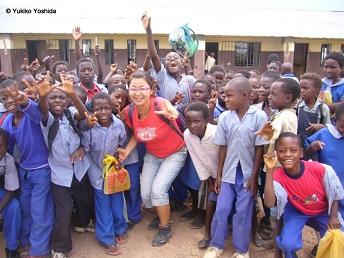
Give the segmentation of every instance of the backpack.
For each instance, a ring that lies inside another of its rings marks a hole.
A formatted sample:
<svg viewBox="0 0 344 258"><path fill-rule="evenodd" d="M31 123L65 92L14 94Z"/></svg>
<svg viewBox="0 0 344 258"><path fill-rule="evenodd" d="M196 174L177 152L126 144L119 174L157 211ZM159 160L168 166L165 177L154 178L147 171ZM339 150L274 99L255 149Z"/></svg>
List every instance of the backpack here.
<svg viewBox="0 0 344 258"><path fill-rule="evenodd" d="M186 120L183 114L177 109L179 114L177 119L176 120L177 123L180 130L180 131L176 128L172 122L164 116L160 114L157 114L158 117L167 124L183 139L184 139L183 135L182 133L187 129ZM133 123L133 113L135 104L133 102L128 105L128 116L131 123L132 125ZM158 108L158 101L155 101L154 106L154 110L156 111L160 110Z"/></svg>
<svg viewBox="0 0 344 258"><path fill-rule="evenodd" d="M169 42L169 43L176 52L183 56L187 53L188 58L189 57L193 56L196 51L198 48L199 44L199 40L197 34L190 28L189 28L188 24L186 24L179 27L172 31L168 38ZM190 32L190 30L193 34L192 36Z"/></svg>
<svg viewBox="0 0 344 258"><path fill-rule="evenodd" d="M51 153L52 145L56 137L59 127L59 118L55 115L53 113L54 119L54 120L50 128L49 127L48 138L48 146L49 154ZM77 133L81 138L82 134L80 128L76 125L75 125L70 111L68 108L64 110L64 113L66 117L73 129L75 133Z"/></svg>

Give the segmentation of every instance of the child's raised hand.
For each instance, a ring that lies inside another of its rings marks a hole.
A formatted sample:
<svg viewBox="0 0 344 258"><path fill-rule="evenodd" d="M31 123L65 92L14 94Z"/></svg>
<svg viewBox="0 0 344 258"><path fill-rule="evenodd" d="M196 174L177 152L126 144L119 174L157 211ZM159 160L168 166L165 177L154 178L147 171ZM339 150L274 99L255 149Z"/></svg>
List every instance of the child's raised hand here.
<svg viewBox="0 0 344 258"><path fill-rule="evenodd" d="M142 15L141 19L144 29L146 30L150 29L150 23L151 17L148 16L147 11L144 11L146 12Z"/></svg>
<svg viewBox="0 0 344 258"><path fill-rule="evenodd" d="M209 99L208 104L209 109L215 109L216 105L216 101L218 97L218 92L213 90L212 90L211 94L211 98Z"/></svg>
<svg viewBox="0 0 344 258"><path fill-rule="evenodd" d="M40 68L40 64L38 59L37 58L27 67L27 71L31 73L34 76L39 69Z"/></svg>
<svg viewBox="0 0 344 258"><path fill-rule="evenodd" d="M124 122L125 121L125 117L124 112L121 111L121 108L119 104L117 107L116 106L118 112L117 113L116 117L120 119Z"/></svg>
<svg viewBox="0 0 344 258"><path fill-rule="evenodd" d="M116 62L115 64L111 64L111 68L110 66L111 71L116 72L118 66Z"/></svg>
<svg viewBox="0 0 344 258"><path fill-rule="evenodd" d="M88 128L89 127L93 127L97 124L98 120L96 116L97 116L97 112L94 113L90 115L86 112L84 113L86 118Z"/></svg>
<svg viewBox="0 0 344 258"><path fill-rule="evenodd" d="M98 56L100 52L100 49L98 45L94 47L96 48L94 50L95 56Z"/></svg>
<svg viewBox="0 0 344 258"><path fill-rule="evenodd" d="M23 64L21 66L21 70L26 71L27 71L28 65L28 59L26 58L23 59Z"/></svg>
<svg viewBox="0 0 344 258"><path fill-rule="evenodd" d="M47 55L49 56L44 57L42 61L43 63L48 64L52 63L52 59L56 56L53 55L51 56Z"/></svg>
<svg viewBox="0 0 344 258"><path fill-rule="evenodd" d="M185 54L182 59L182 63L184 66L188 66L190 63L190 61L187 55L188 53L186 50Z"/></svg>
<svg viewBox="0 0 344 258"><path fill-rule="evenodd" d="M264 164L266 165L267 170L271 171L272 171L276 168L278 160L277 155L275 150L273 153L264 154L263 156L264 160ZM269 171L265 171L267 172Z"/></svg>
<svg viewBox="0 0 344 258"><path fill-rule="evenodd" d="M323 149L323 148L326 144L323 142L319 141L315 141L311 143L310 146L314 151L316 151L322 149Z"/></svg>
<svg viewBox="0 0 344 258"><path fill-rule="evenodd" d="M50 71L47 71L47 73L46 77L42 77L42 80L36 83L35 81L34 84L34 88L35 88L37 92L40 97L44 97L48 95L51 91L57 87L57 85L50 86Z"/></svg>
<svg viewBox="0 0 344 258"><path fill-rule="evenodd" d="M73 94L74 92L74 84L72 79L65 74L60 74L62 86L60 87L58 87L58 89L64 92L69 95Z"/></svg>
<svg viewBox="0 0 344 258"><path fill-rule="evenodd" d="M73 28L73 32L72 34L75 41L81 40L79 39L82 37L82 33L80 29L81 28L76 26L74 30Z"/></svg>
<svg viewBox="0 0 344 258"><path fill-rule="evenodd" d="M127 79L129 79L132 73L134 73L137 69L137 64L133 63L135 62L130 61L130 64L126 67L124 77Z"/></svg>
<svg viewBox="0 0 344 258"><path fill-rule="evenodd" d="M255 135L259 135L264 136L272 137L274 131L271 124L271 121L268 121L263 127L262 129L256 132L255 131Z"/></svg>
<svg viewBox="0 0 344 258"><path fill-rule="evenodd" d="M14 88L13 92L11 89L7 89L7 91L12 98L13 98L16 103L16 104L24 106L28 105L28 98L26 94L22 91L19 91L18 87L17 82L14 82L13 86Z"/></svg>
<svg viewBox="0 0 344 258"><path fill-rule="evenodd" d="M174 120L178 118L178 112L172 105L169 101L165 100L162 101L163 106L163 110L154 111L155 114L160 114L164 116L165 117L170 120Z"/></svg>
<svg viewBox="0 0 344 258"><path fill-rule="evenodd" d="M176 92L176 94L173 100L174 103L176 104L180 104L182 100L185 96L183 93L180 93Z"/></svg>
<svg viewBox="0 0 344 258"><path fill-rule="evenodd" d="M33 81L33 83L34 87L33 87L24 79L22 79L23 84L27 87L24 90L25 94L31 99L35 101L37 101L37 91L35 85L36 85L36 81Z"/></svg>

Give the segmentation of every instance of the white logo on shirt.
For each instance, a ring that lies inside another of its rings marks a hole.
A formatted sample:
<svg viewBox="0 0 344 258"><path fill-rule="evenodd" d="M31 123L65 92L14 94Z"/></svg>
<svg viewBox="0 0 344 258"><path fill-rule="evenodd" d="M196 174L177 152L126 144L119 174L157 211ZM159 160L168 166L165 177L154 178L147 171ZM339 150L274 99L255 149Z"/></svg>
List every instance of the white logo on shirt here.
<svg viewBox="0 0 344 258"><path fill-rule="evenodd" d="M156 133L155 135L156 127L144 127L142 128L138 128L137 133L138 131L138 138L143 141L150 141L156 138Z"/></svg>

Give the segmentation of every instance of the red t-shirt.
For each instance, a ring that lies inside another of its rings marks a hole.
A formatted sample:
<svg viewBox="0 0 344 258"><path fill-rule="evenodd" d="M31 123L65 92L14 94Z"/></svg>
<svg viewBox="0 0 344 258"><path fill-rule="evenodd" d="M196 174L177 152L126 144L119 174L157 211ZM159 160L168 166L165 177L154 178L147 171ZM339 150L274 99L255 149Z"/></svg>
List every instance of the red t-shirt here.
<svg viewBox="0 0 344 258"><path fill-rule="evenodd" d="M328 201L325 190L323 184L323 179L325 172L325 168L319 162L300 161L301 169L300 173L296 176L292 176L288 175L282 167L277 169L274 173L274 180L281 184L288 194L288 202L289 202L300 211L306 215L312 216L328 210Z"/></svg>
<svg viewBox="0 0 344 258"><path fill-rule="evenodd" d="M86 90L87 94L87 99L90 100L91 100L94 94L98 92L102 92L101 91L98 86L94 83L93 84L94 87L93 90L91 90L86 87L80 82L80 86L84 88Z"/></svg>
<svg viewBox="0 0 344 258"><path fill-rule="evenodd" d="M149 113L147 117L143 120L139 120L137 110L135 106L134 107L132 116L133 122L133 126L130 120L128 114L128 108L124 109L125 120L129 128L134 128L134 134L137 140L146 144L146 149L152 154L160 158L164 158L176 152L185 145L184 140L165 122L159 118L157 114L154 113L154 105L155 101L158 101L158 109L161 110L163 109L162 104L162 98L158 97L152 97L151 100L151 105ZM178 126L175 120L170 120L178 130L179 130Z"/></svg>

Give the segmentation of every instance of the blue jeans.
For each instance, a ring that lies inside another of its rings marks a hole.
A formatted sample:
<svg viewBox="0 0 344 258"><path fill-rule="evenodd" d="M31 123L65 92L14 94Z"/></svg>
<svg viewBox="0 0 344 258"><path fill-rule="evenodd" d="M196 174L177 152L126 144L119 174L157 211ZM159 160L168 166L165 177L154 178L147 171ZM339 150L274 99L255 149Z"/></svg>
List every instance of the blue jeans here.
<svg viewBox="0 0 344 258"><path fill-rule="evenodd" d="M109 246L115 242L115 236L126 232L128 226L123 215L123 207L124 205L123 192L120 192L108 195L104 194L103 190L94 189L95 208L96 214L96 237L101 244L105 246Z"/></svg>
<svg viewBox="0 0 344 258"><path fill-rule="evenodd" d="M3 220L3 229L6 242L6 247L10 250L14 250L18 249L18 243L21 221L21 213L19 200L17 198L13 198L5 207L2 212ZM0 201L2 200L6 192L4 189L0 189Z"/></svg>
<svg viewBox="0 0 344 258"><path fill-rule="evenodd" d="M237 253L245 253L248 251L250 240L250 235L252 224L252 217L254 201L251 190L246 192L245 188L243 185L243 176L240 164L239 162L236 172L236 179L234 184L223 182L221 184L220 192L218 196L216 209L211 226L211 240L209 246L213 246L224 250L225 245L224 243L228 235L228 218L235 204L235 211L233 217L233 234L232 241Z"/></svg>
<svg viewBox="0 0 344 258"><path fill-rule="evenodd" d="M144 163L142 172L141 185L141 193L143 205L147 208L151 208L155 206L163 206L169 204L169 196L168 191L172 183L177 176L179 172L184 165L187 153L186 147L182 147L180 150L170 155L165 158L159 158L153 155L147 151L144 159Z"/></svg>
<svg viewBox="0 0 344 258"><path fill-rule="evenodd" d="M21 192L20 197L20 201L22 216L21 230L19 238L21 245L25 245L32 244L29 253L33 256L39 256L49 254L51 251L50 245L51 235L54 223L54 204L53 195L51 187L51 172L49 167L32 170L26 170L20 167L19 166L18 171Z"/></svg>
<svg viewBox="0 0 344 258"><path fill-rule="evenodd" d="M142 201L140 191L140 175L139 162L134 162L136 163L129 164L125 166L125 169L127 169L130 177L130 189L126 191L124 191L124 195L126 202L128 218L138 223L142 216L141 207Z"/></svg>

